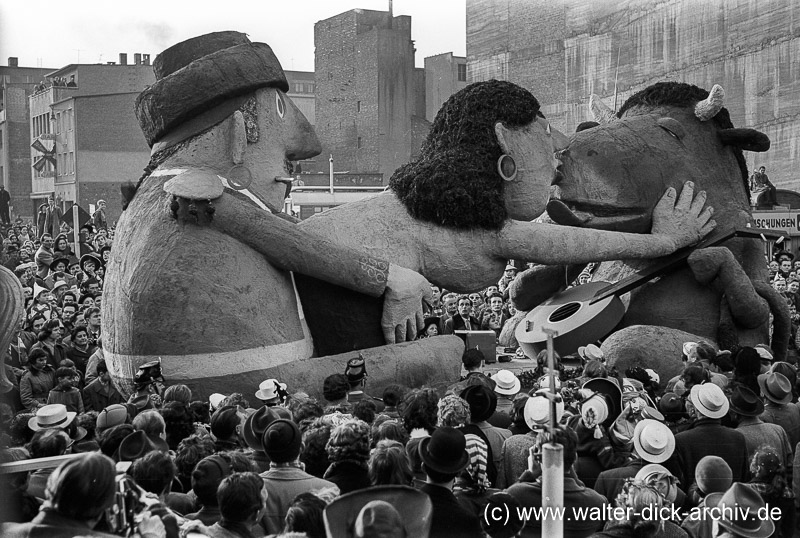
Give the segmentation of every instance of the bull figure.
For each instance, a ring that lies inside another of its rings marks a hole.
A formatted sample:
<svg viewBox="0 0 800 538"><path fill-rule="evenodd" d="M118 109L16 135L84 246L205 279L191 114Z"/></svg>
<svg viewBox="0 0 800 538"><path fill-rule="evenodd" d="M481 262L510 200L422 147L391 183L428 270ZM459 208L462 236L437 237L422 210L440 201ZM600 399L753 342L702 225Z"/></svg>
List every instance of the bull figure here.
<svg viewBox="0 0 800 538"><path fill-rule="evenodd" d="M723 104L724 90L716 84L710 93L690 84L668 82L655 84L630 97L615 115L594 95L590 102L597 124L574 134L567 148L561 154L563 174L555 183L554 198L548 205L548 215L559 224L629 232L647 232L651 225L653 208L666 188L678 186L689 179L706 192L719 228L751 225L747 168L742 150L765 151L770 147L768 136L752 129L734 128ZM632 364L652 366L664 374L675 374L680 368L681 344L685 341L707 340L726 350L769 342L770 313L775 319L771 344L777 360L785 359L790 331L788 309L784 300L770 287L761 240L734 238L719 246L695 251L688 257L688 267L641 286L622 298L629 308L616 330L601 346L609 359L623 369ZM537 267L521 274L511 287L511 296L520 310L529 310L558 290L564 281L564 267ZM652 262L622 260L602 263L594 272L592 280L616 282ZM583 266L571 266L569 280L578 275Z"/></svg>

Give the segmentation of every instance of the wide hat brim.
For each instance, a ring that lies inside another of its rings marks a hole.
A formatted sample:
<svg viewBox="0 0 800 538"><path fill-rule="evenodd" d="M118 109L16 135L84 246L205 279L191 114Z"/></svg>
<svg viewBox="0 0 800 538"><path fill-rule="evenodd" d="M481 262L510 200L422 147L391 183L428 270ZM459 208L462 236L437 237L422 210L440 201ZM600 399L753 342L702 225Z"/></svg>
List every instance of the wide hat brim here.
<svg viewBox="0 0 800 538"><path fill-rule="evenodd" d="M432 519L432 502L427 494L408 486L393 485L373 487L356 491L340 496L325 508L323 515L327 536L334 536L338 538L349 538L354 536L354 528L356 520L362 508L371 501L380 500L390 503L400 515L405 527L405 536L414 537L429 536Z"/></svg>
<svg viewBox="0 0 800 538"><path fill-rule="evenodd" d="M515 378L513 384L510 388L503 388L498 384L496 378L495 380L496 384L494 390L497 393L503 395L514 395L520 392L521 386L521 381L517 378Z"/></svg>
<svg viewBox="0 0 800 538"><path fill-rule="evenodd" d="M76 417L77 413L66 411L66 419L61 422L57 424L47 425L40 425L37 420L39 417L35 416L30 418L28 422L28 427L33 431L38 431L46 429L64 429L68 427Z"/></svg>
<svg viewBox="0 0 800 538"><path fill-rule="evenodd" d="M652 419L649 419L638 422L634 431L633 440L634 446L638 454L646 461L650 463L660 464L666 461L670 458L674 451L676 443L674 436L666 425ZM667 431L664 432L667 438L667 444L663 451L659 454L654 454L644 447L641 440L641 434L648 425L654 428L662 428Z"/></svg>
<svg viewBox="0 0 800 538"><path fill-rule="evenodd" d="M764 409L764 404L761 400L758 401L754 410L750 411L745 410L740 408L731 400L729 405L729 409L742 416L755 417L759 416L763 413Z"/></svg>
<svg viewBox="0 0 800 538"><path fill-rule="evenodd" d="M469 454L464 450L460 460L442 460L434 459L427 449L432 437L424 437L420 443L418 448L420 457L423 463L432 470L444 474L456 474L464 470L467 466L469 462Z"/></svg>
<svg viewBox="0 0 800 538"><path fill-rule="evenodd" d="M761 374L757 376L757 381L763 395L770 401L779 405L789 404L792 400L792 395L791 391L783 398L778 398L772 395L768 389L767 390L766 381L768 374Z"/></svg>
<svg viewBox="0 0 800 538"><path fill-rule="evenodd" d="M104 267L104 261L94 253L88 253L83 255L82 255L79 261L79 265L82 270L85 262L91 260L96 264L96 268Z"/></svg>

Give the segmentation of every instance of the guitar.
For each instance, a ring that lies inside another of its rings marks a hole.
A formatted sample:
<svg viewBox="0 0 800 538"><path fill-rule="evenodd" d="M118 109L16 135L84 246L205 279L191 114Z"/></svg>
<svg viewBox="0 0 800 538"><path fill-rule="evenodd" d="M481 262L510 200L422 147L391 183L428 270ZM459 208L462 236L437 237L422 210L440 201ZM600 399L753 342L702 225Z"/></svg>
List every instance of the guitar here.
<svg viewBox="0 0 800 538"><path fill-rule="evenodd" d="M681 249L650 266L614 284L600 281L577 286L558 293L529 312L516 328L515 337L527 356L534 357L547 346L547 335L543 332L544 328L555 330L559 334L554 339L554 350L562 356L574 354L580 346L595 342L610 334L626 313L626 307L618 297L658 277L666 275L682 267L691 253L699 249L718 245L734 237L758 238L763 240L782 237L782 233L771 230L751 228L729 228L716 230L695 246Z"/></svg>

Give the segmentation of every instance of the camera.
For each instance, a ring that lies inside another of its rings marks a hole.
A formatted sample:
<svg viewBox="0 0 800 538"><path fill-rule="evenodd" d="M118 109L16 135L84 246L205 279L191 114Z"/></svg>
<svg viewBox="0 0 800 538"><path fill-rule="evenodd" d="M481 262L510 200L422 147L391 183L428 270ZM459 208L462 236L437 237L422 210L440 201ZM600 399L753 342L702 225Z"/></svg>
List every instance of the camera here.
<svg viewBox="0 0 800 538"><path fill-rule="evenodd" d="M111 507L106 510L106 521L109 532L121 536L131 536L137 531L137 527L144 515L151 506L158 504L158 498L146 492L140 487L128 475L120 474L116 478L114 501Z"/></svg>

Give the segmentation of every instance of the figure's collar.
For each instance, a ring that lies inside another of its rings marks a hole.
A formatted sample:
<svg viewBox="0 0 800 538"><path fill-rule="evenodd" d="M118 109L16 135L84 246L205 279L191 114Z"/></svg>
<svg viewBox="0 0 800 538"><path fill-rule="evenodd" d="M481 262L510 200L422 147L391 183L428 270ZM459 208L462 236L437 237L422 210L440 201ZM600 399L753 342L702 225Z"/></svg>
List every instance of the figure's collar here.
<svg viewBox="0 0 800 538"><path fill-rule="evenodd" d="M226 193L258 207L263 210L275 213L256 193L249 189L234 183L210 169L202 168L179 168L157 169L149 177L159 177L167 180L163 187L164 191L172 195L192 200L214 200Z"/></svg>

